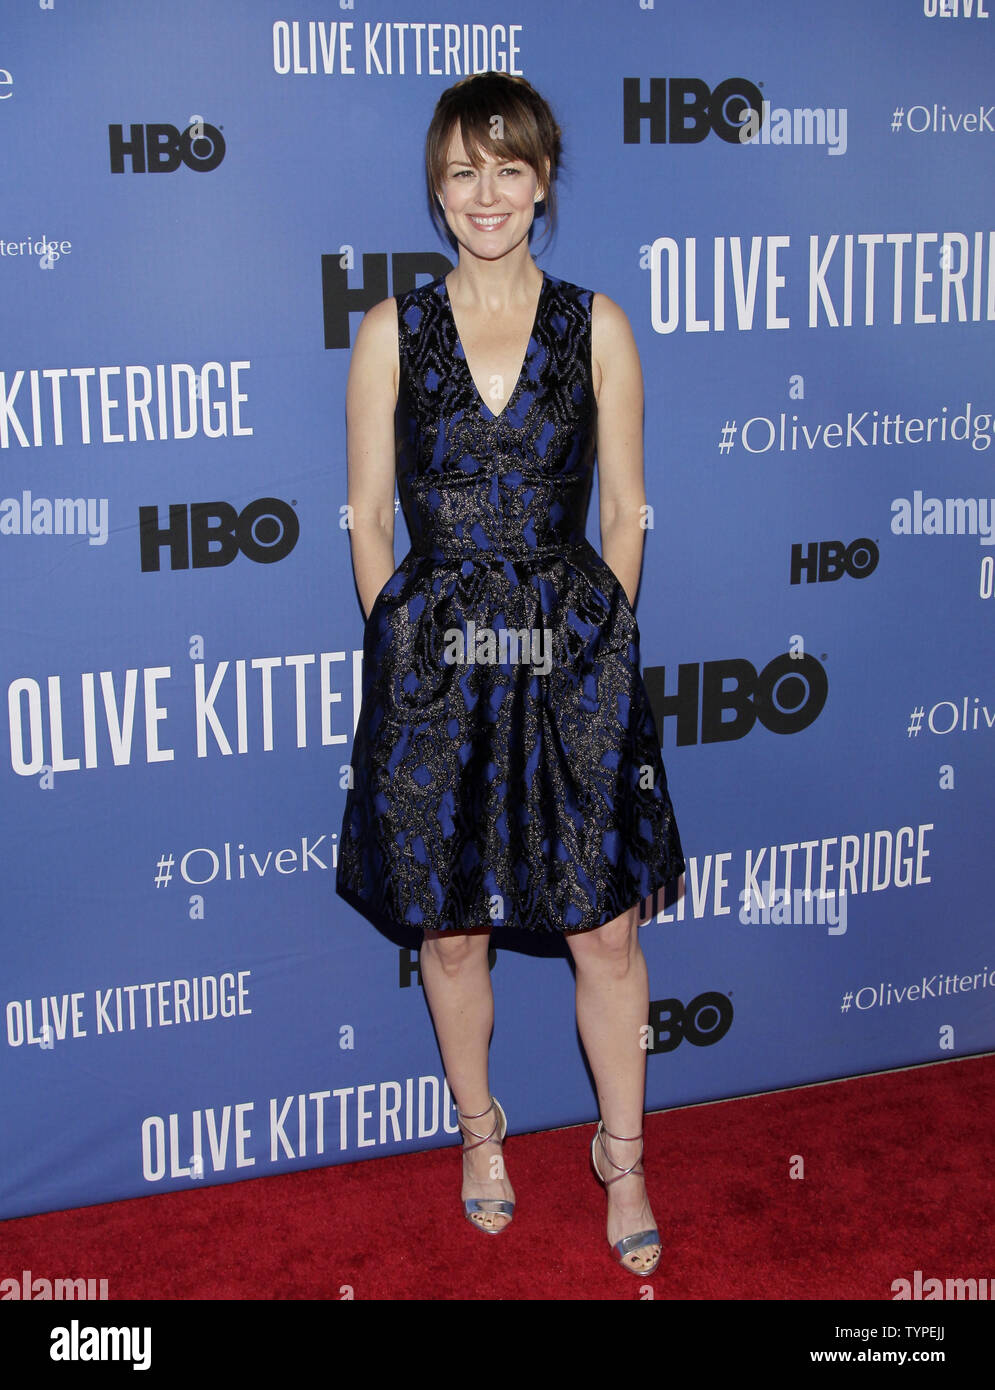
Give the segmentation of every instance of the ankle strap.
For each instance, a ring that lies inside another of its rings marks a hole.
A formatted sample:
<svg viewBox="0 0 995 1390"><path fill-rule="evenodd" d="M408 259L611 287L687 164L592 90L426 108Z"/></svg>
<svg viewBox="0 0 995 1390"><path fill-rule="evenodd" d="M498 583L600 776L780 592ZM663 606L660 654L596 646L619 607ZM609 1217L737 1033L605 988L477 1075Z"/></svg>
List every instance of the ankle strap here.
<svg viewBox="0 0 995 1390"><path fill-rule="evenodd" d="M476 1115L465 1114L457 1109L460 1129L466 1134L472 1135L478 1142L470 1145L463 1144L464 1151L471 1151L482 1144L494 1138L499 1127L499 1121L496 1111L493 1125L489 1133L483 1136L462 1123L462 1118L477 1119L495 1109L494 1099L492 1095L490 1105L483 1111Z"/></svg>
<svg viewBox="0 0 995 1390"><path fill-rule="evenodd" d="M464 1112L460 1112L457 1105L457 1113L458 1117L468 1119L476 1119L481 1117L493 1108L494 1104L494 1099L491 1095L489 1106L485 1108L485 1110L475 1115L469 1114Z"/></svg>
<svg viewBox="0 0 995 1390"><path fill-rule="evenodd" d="M642 1139L642 1135L635 1136L631 1139L614 1135L604 1127L603 1121L599 1121L596 1139L600 1140L600 1144L602 1152L609 1165L616 1170L616 1175L608 1179L605 1183L606 1187L628 1175L635 1174L642 1177L642 1172L636 1173L642 1162L643 1155L642 1150L634 1163L629 1168L624 1168L613 1161L608 1152L604 1140L605 1135L620 1142L633 1142Z"/></svg>
<svg viewBox="0 0 995 1390"><path fill-rule="evenodd" d="M615 1139L620 1142L634 1142L643 1138L642 1132L636 1136L629 1138L612 1134L604 1125L603 1121L600 1121L600 1129L611 1138Z"/></svg>

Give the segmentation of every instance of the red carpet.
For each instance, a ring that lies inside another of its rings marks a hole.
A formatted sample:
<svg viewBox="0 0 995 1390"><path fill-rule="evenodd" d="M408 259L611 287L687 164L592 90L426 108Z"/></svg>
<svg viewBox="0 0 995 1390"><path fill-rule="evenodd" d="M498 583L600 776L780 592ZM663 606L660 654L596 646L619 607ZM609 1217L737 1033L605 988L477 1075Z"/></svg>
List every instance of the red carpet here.
<svg viewBox="0 0 995 1390"><path fill-rule="evenodd" d="M995 1056L985 1056L646 1116L648 1186L665 1248L660 1268L650 1280L633 1278L612 1261L604 1233L604 1194L592 1175L587 1156L593 1125L517 1137L513 1131L504 1151L519 1203L513 1226L497 1238L476 1233L461 1216L457 1147L46 1214L0 1223L0 1278L107 1278L110 1300L338 1300L347 1285L357 1300L635 1300L648 1282L655 1298L671 1300L890 1300L896 1279L962 1278L995 1281L992 1236L995 1213L990 1154L995 1097ZM904 1303L898 1310L925 1318L928 1305ZM794 1155L804 1159L804 1179L789 1177Z"/></svg>

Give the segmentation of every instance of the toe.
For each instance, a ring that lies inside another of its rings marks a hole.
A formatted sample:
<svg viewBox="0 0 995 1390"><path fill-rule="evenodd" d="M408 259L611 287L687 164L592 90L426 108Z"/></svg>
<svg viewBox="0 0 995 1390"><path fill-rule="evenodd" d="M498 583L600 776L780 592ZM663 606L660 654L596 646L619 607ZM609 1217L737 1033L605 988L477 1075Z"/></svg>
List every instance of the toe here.
<svg viewBox="0 0 995 1390"><path fill-rule="evenodd" d="M660 1254L660 1247L655 1244L633 1252L625 1257L630 1269L638 1273L649 1272L655 1264Z"/></svg>

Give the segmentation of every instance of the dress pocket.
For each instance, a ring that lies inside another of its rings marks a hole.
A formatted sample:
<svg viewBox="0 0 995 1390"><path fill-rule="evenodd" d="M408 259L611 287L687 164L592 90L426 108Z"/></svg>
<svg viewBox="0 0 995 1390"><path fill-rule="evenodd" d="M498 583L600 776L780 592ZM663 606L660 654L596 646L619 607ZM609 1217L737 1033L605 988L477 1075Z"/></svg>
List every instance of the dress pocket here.
<svg viewBox="0 0 995 1390"><path fill-rule="evenodd" d="M396 582L405 566L407 556L397 567L382 587L375 598L364 626L368 628L386 596Z"/></svg>
<svg viewBox="0 0 995 1390"><path fill-rule="evenodd" d="M595 558L606 589L609 595L616 595L622 607L628 614L634 625L638 627L638 621L624 588L617 576L605 560L592 546L591 551Z"/></svg>
<svg viewBox="0 0 995 1390"><path fill-rule="evenodd" d="M394 576L392 575L377 594L365 620L364 627L368 629L391 582Z"/></svg>

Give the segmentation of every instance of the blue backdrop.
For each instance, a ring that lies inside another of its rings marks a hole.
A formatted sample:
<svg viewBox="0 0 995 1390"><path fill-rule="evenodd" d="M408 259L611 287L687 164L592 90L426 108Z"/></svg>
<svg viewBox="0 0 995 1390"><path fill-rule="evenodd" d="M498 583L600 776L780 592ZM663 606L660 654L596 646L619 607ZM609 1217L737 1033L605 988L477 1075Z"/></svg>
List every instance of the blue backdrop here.
<svg viewBox="0 0 995 1390"><path fill-rule="evenodd" d="M643 660L688 863L686 879L641 932L652 984L648 1110L984 1051L995 1045L995 959L986 900L995 727L992 361L995 285L991 5L980 0L826 0L825 4L555 0L516 9L480 0L326 5L320 18L267 1L4 3L0 43L0 131L6 160L0 224L0 563L3 575L3 878L0 1214L5 1217L450 1143L457 1131L417 970L417 940L383 935L334 895L334 867L357 699L362 628L346 529L344 393L350 348L363 308L452 264L430 222L423 178L423 138L438 94L468 70L520 71L550 100L565 135L560 228L551 246L533 243L542 268L613 297L630 316L645 370L648 531L638 610ZM573 984L560 942L496 936L493 1083L516 1132L591 1120L597 1108L573 1021Z"/></svg>

